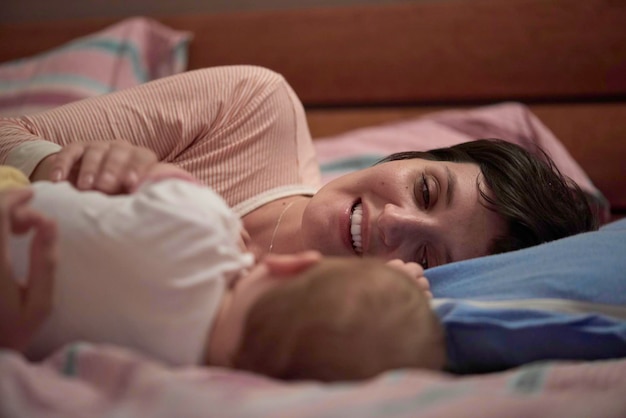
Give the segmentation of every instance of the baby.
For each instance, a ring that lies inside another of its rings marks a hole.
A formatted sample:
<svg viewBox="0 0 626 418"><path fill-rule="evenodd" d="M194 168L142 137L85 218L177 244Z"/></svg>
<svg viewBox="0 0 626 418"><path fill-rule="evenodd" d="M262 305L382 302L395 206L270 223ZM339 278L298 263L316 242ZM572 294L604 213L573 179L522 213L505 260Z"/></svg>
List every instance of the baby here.
<svg viewBox="0 0 626 418"><path fill-rule="evenodd" d="M52 296L53 310L24 351L29 358L39 359L65 344L78 340L121 345L138 350L173 365L203 364L244 369L286 379L350 380L370 377L391 368L410 367L441 369L445 362L444 334L435 314L430 308L420 268L414 263L386 262L367 259L324 258L316 252L269 256L257 263L239 245L241 221L213 191L185 177L157 171L150 174L132 195L109 196L96 192L80 192L67 183L35 182L31 207L57 222L59 241L57 277ZM25 277L28 263L28 235L11 238L9 247L17 277Z"/></svg>
<svg viewBox="0 0 626 418"><path fill-rule="evenodd" d="M409 367L433 369L441 369L445 362L445 345L443 329L429 304L429 299L407 272L374 259L340 258L321 258L318 254L304 253L290 257L268 258L237 283L232 297L237 300L237 289L241 287L241 298L250 297L254 302L242 302L231 316L235 333L241 335L237 349L230 363L233 367L252 371L283 379L313 379L327 381L368 378L388 369ZM238 333L238 326L243 325L243 332ZM230 326L227 319L221 326ZM227 344L217 345L223 349Z"/></svg>

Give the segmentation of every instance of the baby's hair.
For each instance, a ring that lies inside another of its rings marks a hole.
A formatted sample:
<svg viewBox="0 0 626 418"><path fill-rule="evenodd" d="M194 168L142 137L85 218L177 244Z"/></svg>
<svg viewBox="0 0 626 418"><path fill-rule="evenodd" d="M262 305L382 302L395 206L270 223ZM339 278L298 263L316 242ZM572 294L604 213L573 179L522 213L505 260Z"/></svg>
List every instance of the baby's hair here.
<svg viewBox="0 0 626 418"><path fill-rule="evenodd" d="M233 367L287 380L311 379L325 381L352 380L368 378L390 369L409 367L439 369L443 367L445 355L443 330L424 293L409 277L379 261L354 259L350 262L327 260L307 271L303 276L276 287L260 298L248 313L240 345L233 359Z"/></svg>

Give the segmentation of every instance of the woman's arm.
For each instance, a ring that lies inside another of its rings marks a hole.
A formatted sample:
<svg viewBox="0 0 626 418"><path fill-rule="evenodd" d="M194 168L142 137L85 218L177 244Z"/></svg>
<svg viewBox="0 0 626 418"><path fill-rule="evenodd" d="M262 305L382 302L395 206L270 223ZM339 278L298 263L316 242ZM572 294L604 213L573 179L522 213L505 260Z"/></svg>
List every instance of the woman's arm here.
<svg viewBox="0 0 626 418"><path fill-rule="evenodd" d="M126 90L74 103L40 114L14 119L6 119L0 122L0 161L16 166L31 175L42 159L56 151L52 147L40 154L32 151L33 145L54 143L63 147L75 143L119 140L152 150L159 161L173 163L191 172L202 182L219 190L222 180L229 189L229 167L219 167L219 176L212 167L230 159L232 153L255 153L267 141L271 142L270 150L261 150L270 155L276 151L275 141L294 142L296 136L308 135L305 121L296 123L296 116L303 121L301 106L280 75L260 67L236 66L214 68L190 72L167 78ZM77 161L67 158L64 166L54 166L45 170L49 176L55 173L55 168L62 170L61 179L66 179L72 169L67 161ZM37 154L40 159L35 162L21 163L24 146L29 148L28 155Z"/></svg>

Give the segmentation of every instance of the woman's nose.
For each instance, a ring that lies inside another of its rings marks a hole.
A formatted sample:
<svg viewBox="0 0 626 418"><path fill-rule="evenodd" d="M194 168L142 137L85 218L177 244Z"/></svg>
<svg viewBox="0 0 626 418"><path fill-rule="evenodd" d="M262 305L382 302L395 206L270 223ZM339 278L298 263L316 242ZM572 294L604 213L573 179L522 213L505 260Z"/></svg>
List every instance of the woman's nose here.
<svg viewBox="0 0 626 418"><path fill-rule="evenodd" d="M428 224L424 214L416 209L409 209L390 204L386 204L378 219L378 225L383 243L388 247L393 248L397 247L409 237L421 232L424 233L428 228Z"/></svg>

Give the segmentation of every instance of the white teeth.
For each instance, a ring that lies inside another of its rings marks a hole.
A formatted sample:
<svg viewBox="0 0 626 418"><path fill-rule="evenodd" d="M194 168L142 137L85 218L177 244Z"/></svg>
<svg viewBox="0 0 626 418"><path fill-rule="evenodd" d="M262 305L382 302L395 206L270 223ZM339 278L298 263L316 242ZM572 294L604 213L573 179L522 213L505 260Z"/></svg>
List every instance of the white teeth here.
<svg viewBox="0 0 626 418"><path fill-rule="evenodd" d="M362 248L361 221L362 223L362 204L358 203L354 208L351 217L351 224L350 229L353 247L358 254L362 254L363 249Z"/></svg>

